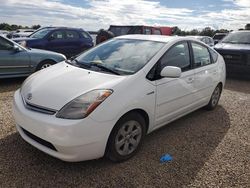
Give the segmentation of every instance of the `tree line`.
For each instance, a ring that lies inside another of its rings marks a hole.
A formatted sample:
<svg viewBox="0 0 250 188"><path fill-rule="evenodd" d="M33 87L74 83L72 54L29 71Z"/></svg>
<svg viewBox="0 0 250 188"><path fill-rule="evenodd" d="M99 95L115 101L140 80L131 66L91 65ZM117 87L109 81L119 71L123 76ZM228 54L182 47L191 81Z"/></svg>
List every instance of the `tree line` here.
<svg viewBox="0 0 250 188"><path fill-rule="evenodd" d="M0 23L0 30L13 31L20 29L38 29L42 26L38 25L34 25L30 27L26 26L19 25L13 24L11 25L7 23Z"/></svg>

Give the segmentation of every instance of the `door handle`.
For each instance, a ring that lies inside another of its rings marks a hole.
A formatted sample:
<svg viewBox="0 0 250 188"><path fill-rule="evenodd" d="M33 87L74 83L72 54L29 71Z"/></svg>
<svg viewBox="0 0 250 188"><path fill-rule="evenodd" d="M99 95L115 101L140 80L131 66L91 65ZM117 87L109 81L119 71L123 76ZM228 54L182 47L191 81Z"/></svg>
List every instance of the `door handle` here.
<svg viewBox="0 0 250 188"><path fill-rule="evenodd" d="M193 83L194 79L193 77L189 77L188 79L187 77L187 83Z"/></svg>

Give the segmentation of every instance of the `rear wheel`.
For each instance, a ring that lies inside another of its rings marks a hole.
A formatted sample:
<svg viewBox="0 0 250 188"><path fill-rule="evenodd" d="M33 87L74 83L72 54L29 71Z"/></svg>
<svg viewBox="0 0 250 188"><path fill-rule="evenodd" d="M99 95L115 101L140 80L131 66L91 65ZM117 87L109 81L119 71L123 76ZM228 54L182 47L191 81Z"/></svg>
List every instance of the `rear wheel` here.
<svg viewBox="0 0 250 188"><path fill-rule="evenodd" d="M219 101L221 95L222 89L222 88L221 84L220 84L216 86L215 90L214 90L209 102L207 106L206 107L207 110L214 110L212 109L216 108L217 105Z"/></svg>
<svg viewBox="0 0 250 188"><path fill-rule="evenodd" d="M37 71L40 70L47 68L55 64L55 62L51 60L47 60L42 62L37 66Z"/></svg>
<svg viewBox="0 0 250 188"><path fill-rule="evenodd" d="M132 157L138 150L145 135L145 121L144 119L140 114L136 113L130 113L121 118L117 123L112 131L108 142L106 156L111 160L117 162L126 160Z"/></svg>

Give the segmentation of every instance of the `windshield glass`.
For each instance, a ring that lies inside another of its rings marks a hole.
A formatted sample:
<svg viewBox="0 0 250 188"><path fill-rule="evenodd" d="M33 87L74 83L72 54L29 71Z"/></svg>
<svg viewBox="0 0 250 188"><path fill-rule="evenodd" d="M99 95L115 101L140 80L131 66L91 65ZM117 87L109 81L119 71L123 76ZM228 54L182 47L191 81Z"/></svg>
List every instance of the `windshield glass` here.
<svg viewBox="0 0 250 188"><path fill-rule="evenodd" d="M234 32L236 33L231 33L222 40L222 43L226 43L241 44L250 44L250 32Z"/></svg>
<svg viewBox="0 0 250 188"><path fill-rule="evenodd" d="M45 28L43 29L41 29L37 31L30 35L31 38L35 38L40 39L45 37L51 30L52 29Z"/></svg>
<svg viewBox="0 0 250 188"><path fill-rule="evenodd" d="M106 72L113 73L121 75L127 75L134 74L147 64L150 59L165 45L165 43L150 41L139 40L129 39L113 39L88 51L84 53L71 62L77 62L78 65L83 65L82 68L88 68L95 71Z"/></svg>

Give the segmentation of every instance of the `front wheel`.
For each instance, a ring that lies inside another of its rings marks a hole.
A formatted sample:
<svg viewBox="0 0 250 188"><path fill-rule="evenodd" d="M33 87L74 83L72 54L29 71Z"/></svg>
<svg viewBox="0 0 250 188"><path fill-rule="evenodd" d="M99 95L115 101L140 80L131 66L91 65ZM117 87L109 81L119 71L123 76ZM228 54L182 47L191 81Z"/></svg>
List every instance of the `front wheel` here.
<svg viewBox="0 0 250 188"><path fill-rule="evenodd" d="M40 63L37 67L37 71L40 70L47 68L55 64L55 62L48 60L46 61L44 61Z"/></svg>
<svg viewBox="0 0 250 188"><path fill-rule="evenodd" d="M107 152L106 154L109 159L115 162L118 162L126 160L132 157L138 150L145 135L146 129L145 131L145 126L146 124L144 119L140 114L136 113L130 113L121 118L117 123L111 133L108 143L107 148Z"/></svg>
<svg viewBox="0 0 250 188"><path fill-rule="evenodd" d="M219 101L221 95L222 89L222 87L219 83L219 86L218 84L213 92L209 102L207 106L206 107L207 110L211 110L215 109Z"/></svg>

